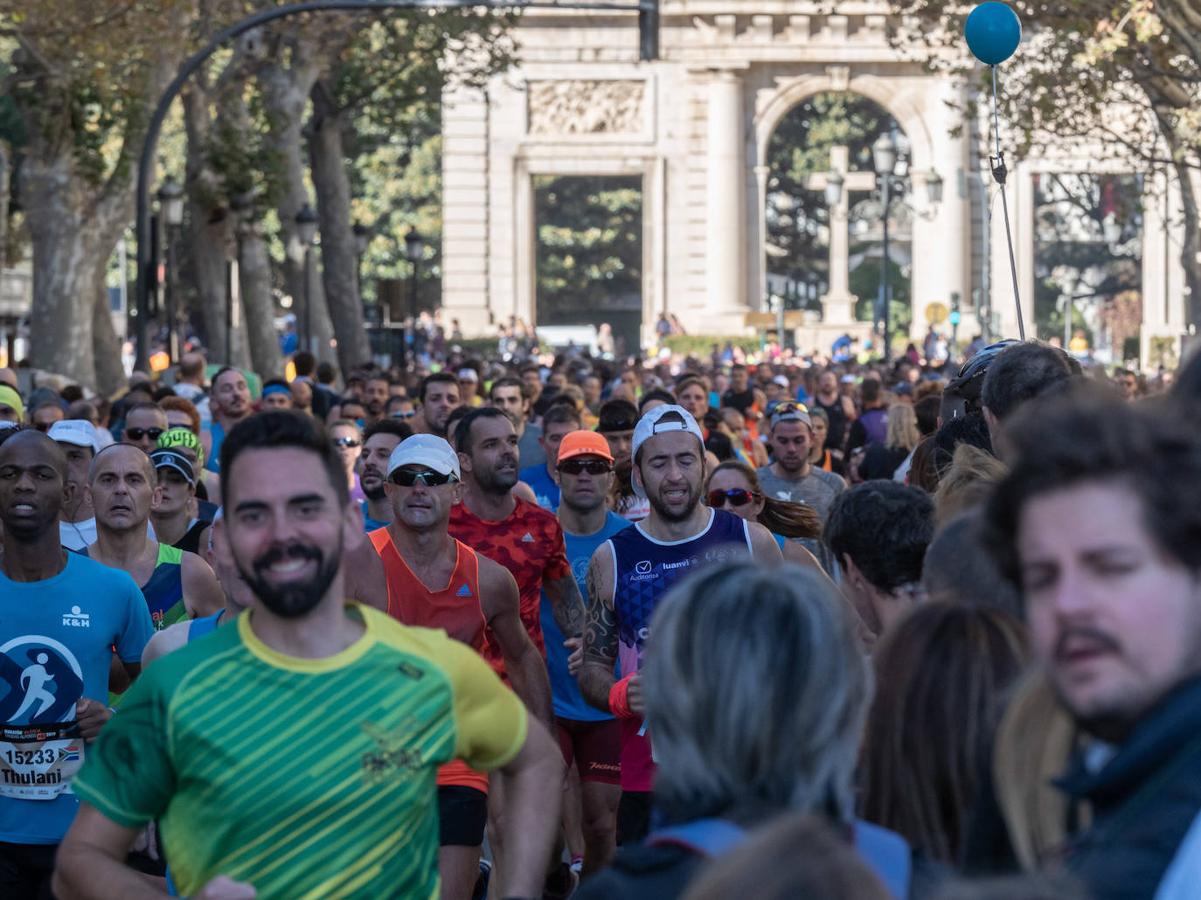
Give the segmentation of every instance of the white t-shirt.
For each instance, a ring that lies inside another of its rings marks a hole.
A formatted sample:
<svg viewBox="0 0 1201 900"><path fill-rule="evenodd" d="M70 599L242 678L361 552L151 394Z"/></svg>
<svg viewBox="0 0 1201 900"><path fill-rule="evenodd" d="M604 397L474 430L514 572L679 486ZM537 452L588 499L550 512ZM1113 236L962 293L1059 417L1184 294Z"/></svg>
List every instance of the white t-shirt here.
<svg viewBox="0 0 1201 900"><path fill-rule="evenodd" d="M60 542L62 546L70 550L78 552L93 544L97 541L97 525L94 517L74 523L70 523L60 520ZM147 527L147 535L152 540L156 539L152 523L148 522Z"/></svg>

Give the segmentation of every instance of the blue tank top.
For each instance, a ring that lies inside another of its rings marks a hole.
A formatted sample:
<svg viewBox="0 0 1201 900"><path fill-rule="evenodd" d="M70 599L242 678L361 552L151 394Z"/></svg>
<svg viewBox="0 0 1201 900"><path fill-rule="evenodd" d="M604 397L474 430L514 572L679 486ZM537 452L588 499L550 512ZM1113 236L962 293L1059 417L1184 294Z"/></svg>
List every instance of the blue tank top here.
<svg viewBox="0 0 1201 900"><path fill-rule="evenodd" d="M225 610L223 609L211 615L191 620L189 626L187 638L187 642L190 643L215 631L219 624Z"/></svg>
<svg viewBox="0 0 1201 900"><path fill-rule="evenodd" d="M614 607L618 623L619 658L623 675L638 671L650 620L660 597L678 581L706 565L746 556L752 546L746 521L723 510L712 510L709 524L695 537L679 542L661 542L648 536L640 525L622 530L610 539L615 561Z"/></svg>

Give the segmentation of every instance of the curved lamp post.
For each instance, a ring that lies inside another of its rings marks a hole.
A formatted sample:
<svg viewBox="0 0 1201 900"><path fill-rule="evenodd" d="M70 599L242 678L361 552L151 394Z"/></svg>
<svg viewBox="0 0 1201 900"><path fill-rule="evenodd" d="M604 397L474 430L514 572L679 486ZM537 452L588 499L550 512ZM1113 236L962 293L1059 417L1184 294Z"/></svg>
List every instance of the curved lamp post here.
<svg viewBox="0 0 1201 900"><path fill-rule="evenodd" d="M334 11L478 9L484 7L500 10L551 9L633 12L639 13L640 59L649 60L658 58L659 0L638 0L628 3L576 0L511 0L507 2L483 3L478 0L310 0L264 10L231 25L214 36L209 43L186 60L158 102L150 119L137 170L135 231L137 250L135 297L136 307L136 354L135 369L145 369L147 365L147 326L152 259L149 239L151 228L149 179L159 136L169 108L187 81L218 48L248 31L272 21L294 15L311 12Z"/></svg>

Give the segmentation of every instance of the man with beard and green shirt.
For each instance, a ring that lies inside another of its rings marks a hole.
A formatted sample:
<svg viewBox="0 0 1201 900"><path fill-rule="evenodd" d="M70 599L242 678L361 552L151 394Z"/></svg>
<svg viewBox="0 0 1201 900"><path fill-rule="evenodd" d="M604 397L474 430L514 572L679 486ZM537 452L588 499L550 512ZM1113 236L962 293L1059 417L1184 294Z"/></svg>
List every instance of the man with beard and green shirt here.
<svg viewBox="0 0 1201 900"><path fill-rule="evenodd" d="M405 627L382 613L344 600L342 554L365 541L360 510L349 501L345 474L331 444L311 418L289 410L258 414L234 428L222 446L222 496L229 550L255 601L235 622L158 660L129 692L74 784L82 806L59 854L53 889L59 899L166 897L125 864L126 853L141 828L155 819L181 896L228 897L438 896L436 779L436 767L455 758L481 770L499 770L510 799L512 866L502 887L502 895L532 897L539 893L559 813L558 792L544 789L562 778L563 764L548 734L475 652L437 631Z"/></svg>

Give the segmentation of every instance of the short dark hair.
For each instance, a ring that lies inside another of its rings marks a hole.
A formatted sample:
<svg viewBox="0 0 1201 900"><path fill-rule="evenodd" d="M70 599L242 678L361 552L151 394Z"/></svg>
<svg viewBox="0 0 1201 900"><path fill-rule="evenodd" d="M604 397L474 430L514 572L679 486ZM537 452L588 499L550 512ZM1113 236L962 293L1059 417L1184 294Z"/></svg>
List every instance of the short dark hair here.
<svg viewBox="0 0 1201 900"><path fill-rule="evenodd" d="M1006 429L1015 451L1010 474L998 484L987 507L983 542L994 554L1003 575L1020 587L1016 542L1019 519L1026 504L1042 494L1091 482L1123 482L1142 500L1141 521L1162 551L1194 573L1201 572L1201 437L1197 436L1195 421L1168 403L1161 408L1126 404L1101 389L1082 385L1062 396L1046 398L1024 407Z"/></svg>
<svg viewBox="0 0 1201 900"><path fill-rule="evenodd" d="M222 504L228 504L232 467L240 455L248 450L293 448L313 453L321 460L340 504L346 504L349 494L345 470L324 428L309 415L293 410L268 410L251 416L236 425L221 444L220 459Z"/></svg>
<svg viewBox="0 0 1201 900"><path fill-rule="evenodd" d="M677 404L677 398L670 392L665 389L659 388L655 388L643 394L639 401L638 409L640 413L648 402L659 400L667 404Z"/></svg>
<svg viewBox="0 0 1201 900"><path fill-rule="evenodd" d="M385 417L369 424L362 432L362 443L366 444L369 439L375 435L381 433L396 436L402 441L413 435L413 429L407 424L398 420Z"/></svg>
<svg viewBox="0 0 1201 900"><path fill-rule="evenodd" d="M471 432L474 424L482 419L499 418L509 421L508 416L501 410L495 407L483 406L471 410L462 417L455 427L455 445L458 452L471 454Z"/></svg>
<svg viewBox="0 0 1201 900"><path fill-rule="evenodd" d="M824 541L839 560L848 555L871 585L889 593L901 586L920 581L924 556L934 532L934 504L929 495L919 489L888 481L868 481L839 494L830 511L823 534Z"/></svg>
<svg viewBox="0 0 1201 900"><path fill-rule="evenodd" d="M293 363L297 377L307 377L312 375L316 369L317 363L316 357L310 351L302 350L295 353L293 357Z"/></svg>
<svg viewBox="0 0 1201 900"><path fill-rule="evenodd" d="M225 365L220 368L213 376L210 382L212 388L215 393L219 381L224 374L231 372L235 372L241 375L241 370L229 365Z"/></svg>
<svg viewBox="0 0 1201 900"><path fill-rule="evenodd" d="M881 395L882 387L881 383L874 378L865 378L861 385L861 400L865 403L878 401Z"/></svg>
<svg viewBox="0 0 1201 900"><path fill-rule="evenodd" d="M604 433L633 430L637 423L639 416L638 408L631 402L624 399L619 398L606 401L599 409L597 432Z"/></svg>
<svg viewBox="0 0 1201 900"><path fill-rule="evenodd" d="M1035 340L1013 345L998 355L989 366L982 385L981 402L999 421L1009 416L1021 405L1068 381L1074 375L1064 352Z"/></svg>
<svg viewBox="0 0 1201 900"><path fill-rule="evenodd" d="M458 387L460 383L458 379L453 373L445 372L434 373L423 378L420 384L418 395L423 404L425 401L428 388L431 384L440 383L450 384Z"/></svg>
<svg viewBox="0 0 1201 900"><path fill-rule="evenodd" d="M316 372L317 381L322 384L332 384L336 379L336 368L331 362L322 362L317 365Z"/></svg>
<svg viewBox="0 0 1201 900"><path fill-rule="evenodd" d="M956 447L965 443L992 454L994 453L987 423L981 413L970 413L944 422L932 436L933 444L931 448L932 464L940 479L947 468L951 465Z"/></svg>
<svg viewBox="0 0 1201 900"><path fill-rule="evenodd" d="M492 398L497 388L506 387L516 387L521 393L523 399L528 399L526 387L525 383L518 377L507 375L493 381L489 389L489 398Z"/></svg>
<svg viewBox="0 0 1201 900"><path fill-rule="evenodd" d="M914 410L919 432L923 436L929 436L937 430L941 406L941 393L926 395L914 403Z"/></svg>
<svg viewBox="0 0 1201 900"><path fill-rule="evenodd" d="M582 428L582 418L575 406L564 403L558 403L552 405L546 412L542 420L543 430L554 424L573 423L577 429Z"/></svg>

